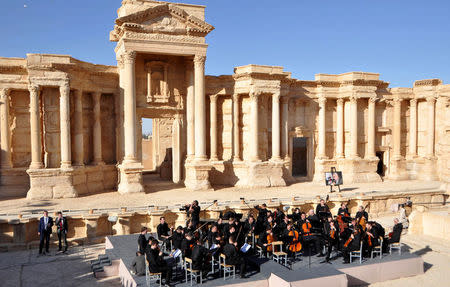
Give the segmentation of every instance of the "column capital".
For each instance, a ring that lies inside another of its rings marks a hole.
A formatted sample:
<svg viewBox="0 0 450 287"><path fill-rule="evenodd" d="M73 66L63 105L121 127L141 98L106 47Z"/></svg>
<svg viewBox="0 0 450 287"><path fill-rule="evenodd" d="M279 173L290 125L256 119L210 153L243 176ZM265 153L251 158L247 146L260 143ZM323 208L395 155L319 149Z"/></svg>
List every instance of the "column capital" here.
<svg viewBox="0 0 450 287"><path fill-rule="evenodd" d="M434 104L436 102L436 98L433 96L428 96L430 97L426 97L426 99L427 103Z"/></svg>
<svg viewBox="0 0 450 287"><path fill-rule="evenodd" d="M281 98L281 94L278 90L277 92L272 93L272 98L276 98L280 99Z"/></svg>
<svg viewBox="0 0 450 287"><path fill-rule="evenodd" d="M327 100L328 99L322 96L318 98L318 102L320 107L325 106Z"/></svg>
<svg viewBox="0 0 450 287"><path fill-rule="evenodd" d="M8 96L11 89L9 88L1 88L0 91L0 98L3 99L7 97Z"/></svg>
<svg viewBox="0 0 450 287"><path fill-rule="evenodd" d="M397 98L393 98L392 100L393 104L399 104L404 100L401 98L395 97Z"/></svg>
<svg viewBox="0 0 450 287"><path fill-rule="evenodd" d="M63 82L59 87L60 91L60 95L62 96L63 95L68 95L70 91L70 85L69 80L67 80Z"/></svg>
<svg viewBox="0 0 450 287"><path fill-rule="evenodd" d="M125 51L122 55L122 59L125 65L127 63L130 64L134 64L136 56L136 52L134 51Z"/></svg>
<svg viewBox="0 0 450 287"><path fill-rule="evenodd" d="M194 62L194 64L199 65L204 65L204 64L206 60L206 56L204 55L196 54L198 55L195 55L193 60Z"/></svg>
<svg viewBox="0 0 450 287"><path fill-rule="evenodd" d="M119 57L117 60L117 65L119 69L123 69L124 67L124 62L122 57Z"/></svg>
<svg viewBox="0 0 450 287"><path fill-rule="evenodd" d="M356 95L353 95L349 97L350 104L351 102L352 104L357 102L358 98Z"/></svg>
<svg viewBox="0 0 450 287"><path fill-rule="evenodd" d="M235 102L239 101L240 94L237 93L232 95L232 100Z"/></svg>
<svg viewBox="0 0 450 287"><path fill-rule="evenodd" d="M212 102L216 102L218 98L219 95L217 94L212 94L210 95L209 95L211 103Z"/></svg>
<svg viewBox="0 0 450 287"><path fill-rule="evenodd" d="M338 106L339 105L343 105L345 100L342 98L338 98L337 101Z"/></svg>
<svg viewBox="0 0 450 287"><path fill-rule="evenodd" d="M371 96L373 97L368 98L368 102L370 103L374 103L379 99L375 96Z"/></svg>
<svg viewBox="0 0 450 287"><path fill-rule="evenodd" d="M413 98L414 99L410 99L410 105L412 106L416 106L417 104L417 99Z"/></svg>
<svg viewBox="0 0 450 287"><path fill-rule="evenodd" d="M251 91L249 94L250 99L253 101L257 100L255 101L257 101L259 97L262 93L261 91Z"/></svg>
<svg viewBox="0 0 450 287"><path fill-rule="evenodd" d="M40 88L41 87L37 84L31 83L28 84L28 89L31 93L35 93L37 94L39 92Z"/></svg>

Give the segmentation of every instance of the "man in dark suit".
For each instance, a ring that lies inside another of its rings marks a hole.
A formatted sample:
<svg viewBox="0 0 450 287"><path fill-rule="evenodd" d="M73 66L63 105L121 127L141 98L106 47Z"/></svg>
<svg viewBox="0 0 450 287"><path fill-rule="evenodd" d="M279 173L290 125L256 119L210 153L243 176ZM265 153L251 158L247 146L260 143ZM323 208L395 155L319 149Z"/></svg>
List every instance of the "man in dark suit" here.
<svg viewBox="0 0 450 287"><path fill-rule="evenodd" d="M57 232L59 243L59 247L58 251L62 251L62 241L64 241L64 251L62 252L66 252L68 248L67 237L68 228L68 224L66 218L67 217L63 217L62 212L58 212L58 216L55 221L55 225L57 226Z"/></svg>
<svg viewBox="0 0 450 287"><path fill-rule="evenodd" d="M166 261L163 258L163 254L159 249L157 240L153 240L149 243L149 247L148 247L146 252L147 258L149 265L149 271L152 273L162 273L162 278L165 278L165 286L171 286L170 282L172 275L172 267L168 265Z"/></svg>
<svg viewBox="0 0 450 287"><path fill-rule="evenodd" d="M394 224L393 231L388 235L389 237L383 241L383 252L388 252L389 246L389 245L393 243L397 243L400 241L401 233L403 229L403 227L402 223L400 223L398 218L394 218Z"/></svg>
<svg viewBox="0 0 450 287"><path fill-rule="evenodd" d="M245 260L239 253L237 248L237 244L233 236L229 238L228 244L225 245L223 249L223 253L226 257L225 261L227 265L228 264L241 267L240 268L240 277L242 278L246 278L245 274L246 270L246 264Z"/></svg>
<svg viewBox="0 0 450 287"><path fill-rule="evenodd" d="M43 217L40 218L38 229L38 234L40 237L39 254L43 254L42 250L44 246L44 240L45 242L45 252L49 254L49 244L50 236L52 232L53 221L52 217L48 217L48 211L45 210L43 213Z"/></svg>
<svg viewBox="0 0 450 287"><path fill-rule="evenodd" d="M138 249L141 254L144 254L148 244L148 241L146 237L147 231L147 227L142 227L141 230L141 232L138 238Z"/></svg>

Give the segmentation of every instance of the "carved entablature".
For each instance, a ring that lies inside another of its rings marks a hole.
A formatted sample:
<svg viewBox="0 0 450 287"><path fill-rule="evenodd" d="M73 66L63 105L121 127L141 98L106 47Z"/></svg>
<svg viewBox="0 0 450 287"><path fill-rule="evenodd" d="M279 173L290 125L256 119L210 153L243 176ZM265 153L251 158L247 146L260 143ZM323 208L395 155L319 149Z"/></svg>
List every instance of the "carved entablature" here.
<svg viewBox="0 0 450 287"><path fill-rule="evenodd" d="M168 82L168 74L169 64L165 62L161 61L151 61L146 63L147 81L147 103L169 103L170 95L169 87Z"/></svg>
<svg viewBox="0 0 450 287"><path fill-rule="evenodd" d="M416 87L419 86L435 86L443 84L441 83L443 82L439 79L426 79L424 80L419 80L414 82L414 86Z"/></svg>
<svg viewBox="0 0 450 287"><path fill-rule="evenodd" d="M196 43L199 42L203 43L206 35L214 29L213 26L198 18L188 13L174 4L165 3L160 5L148 8L116 19L114 30L110 34L110 40L115 42L119 41L122 37L128 38L170 41L178 42L178 40ZM161 35L159 36L147 36L149 35Z"/></svg>
<svg viewBox="0 0 450 287"><path fill-rule="evenodd" d="M310 134L310 130L307 128L303 126L296 126L294 130L294 136L297 137L308 137Z"/></svg>

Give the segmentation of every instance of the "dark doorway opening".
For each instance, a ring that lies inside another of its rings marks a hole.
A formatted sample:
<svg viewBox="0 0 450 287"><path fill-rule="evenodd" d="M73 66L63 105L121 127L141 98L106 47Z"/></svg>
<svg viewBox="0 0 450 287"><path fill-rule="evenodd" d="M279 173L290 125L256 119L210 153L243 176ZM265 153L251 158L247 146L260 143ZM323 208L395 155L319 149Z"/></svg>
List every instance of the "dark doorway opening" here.
<svg viewBox="0 0 450 287"><path fill-rule="evenodd" d="M293 138L293 145L292 166L292 176L307 176L307 138L305 137L297 137Z"/></svg>
<svg viewBox="0 0 450 287"><path fill-rule="evenodd" d="M379 176L384 176L384 161L383 163L384 152L376 152L376 156L380 159L379 160L377 167L377 174L381 175Z"/></svg>

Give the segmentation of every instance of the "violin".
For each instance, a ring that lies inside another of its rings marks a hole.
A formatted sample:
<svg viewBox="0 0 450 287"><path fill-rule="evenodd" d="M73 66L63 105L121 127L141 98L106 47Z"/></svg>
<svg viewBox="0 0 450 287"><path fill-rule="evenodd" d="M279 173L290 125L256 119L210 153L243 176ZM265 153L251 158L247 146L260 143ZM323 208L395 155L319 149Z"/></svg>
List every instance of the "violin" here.
<svg viewBox="0 0 450 287"><path fill-rule="evenodd" d="M365 217L363 216L361 216L361 217L358 222L358 223L365 232L366 229L366 224L367 222Z"/></svg>
<svg viewBox="0 0 450 287"><path fill-rule="evenodd" d="M367 233L368 240L368 244L371 248L373 244L372 243L371 237L373 237L371 235Z"/></svg>
<svg viewBox="0 0 450 287"><path fill-rule="evenodd" d="M340 234L342 234L347 227L348 229L348 224L344 222L343 217L343 215L338 215L336 219L339 227Z"/></svg>
<svg viewBox="0 0 450 287"><path fill-rule="evenodd" d="M289 246L289 250L293 252L297 252L301 250L302 249L302 245L299 241L299 235L297 231L295 230L290 230L288 236L293 237L293 241L292 242Z"/></svg>
<svg viewBox="0 0 450 287"><path fill-rule="evenodd" d="M331 229L330 234L330 239L331 237L334 241L335 237L335 234L336 230L335 229Z"/></svg>

